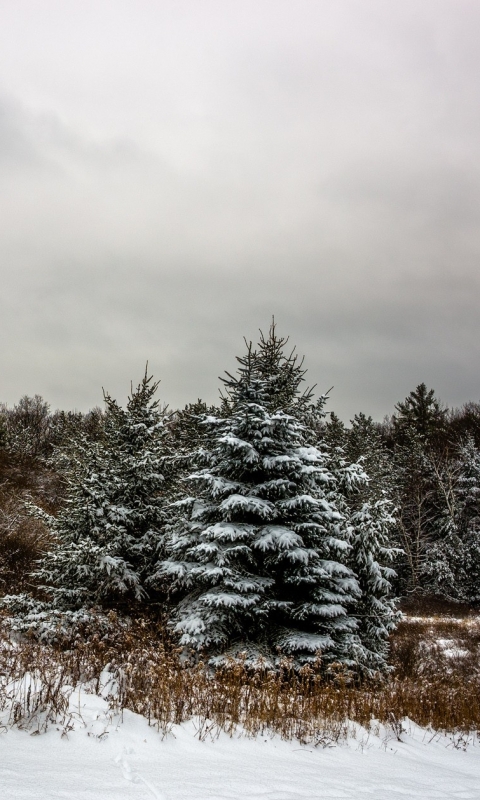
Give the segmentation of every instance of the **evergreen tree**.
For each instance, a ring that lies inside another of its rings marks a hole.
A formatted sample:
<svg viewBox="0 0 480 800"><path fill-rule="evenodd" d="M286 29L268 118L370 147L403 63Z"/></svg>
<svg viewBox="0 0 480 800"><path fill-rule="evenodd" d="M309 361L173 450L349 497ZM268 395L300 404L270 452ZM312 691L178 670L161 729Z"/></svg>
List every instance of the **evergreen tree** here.
<svg viewBox="0 0 480 800"><path fill-rule="evenodd" d="M177 499L183 495L183 482L190 473L203 463L203 451L206 446L209 435L208 426L205 425L205 419L218 413L218 409L213 406L208 407L206 403L199 399L194 403L189 403L183 409L175 411L170 415L167 426L167 436L168 446L173 455L169 463L169 476L172 489L172 500Z"/></svg>
<svg viewBox="0 0 480 800"><path fill-rule="evenodd" d="M475 445L473 438L469 438L460 451L459 466L459 478L457 486L457 529L463 545L463 556L461 573L459 577L460 591L460 599L471 604L480 604L480 452Z"/></svg>
<svg viewBox="0 0 480 800"><path fill-rule="evenodd" d="M255 368L265 385L264 389L267 405L270 411L282 410L286 412L292 412L298 418L310 411L314 387L303 388L306 372L303 366L304 358L299 359L294 347L286 356L285 351L289 338L278 336L273 318L267 338L260 330L260 338L256 352L251 354L255 361Z"/></svg>
<svg viewBox="0 0 480 800"><path fill-rule="evenodd" d="M346 456L350 462L361 462L368 477L368 483L364 484L364 493L365 499L373 500L391 498L393 491L393 478L391 458L383 439L380 425L374 422L371 416L366 416L363 412L355 415L347 432L345 447Z"/></svg>
<svg viewBox="0 0 480 800"><path fill-rule="evenodd" d="M361 593L361 597L354 610L358 623L358 633L363 649L362 671L370 675L386 670L389 645L389 635L396 627L399 617L396 608L396 602L392 594L392 579L396 577L396 572L387 565L393 561L397 553L396 549L391 547L389 539L395 522L392 512L392 504L386 497L364 503L351 517L353 550L350 563L357 577Z"/></svg>
<svg viewBox="0 0 480 800"><path fill-rule="evenodd" d="M457 458L443 463L442 473L438 475L439 482L443 489L443 514L439 518L437 535L430 549L428 559L424 565L423 574L426 588L431 592L451 600L473 604L480 603L480 452L476 447L473 438L469 437L460 448Z"/></svg>
<svg viewBox="0 0 480 800"><path fill-rule="evenodd" d="M393 444L392 462L398 537L405 556L397 565L402 592L423 592L423 575L433 544L438 539L440 522L444 512L438 478L438 466L443 457L446 427L446 410L442 408L434 393L422 382L405 400L396 405L396 412L392 420Z"/></svg>
<svg viewBox="0 0 480 800"><path fill-rule="evenodd" d="M440 437L445 430L447 418L447 410L442 408L436 397L433 389L428 390L425 383L420 383L403 402L399 402L395 407L396 411L393 420L397 441L414 432L421 441L430 444Z"/></svg>
<svg viewBox="0 0 480 800"><path fill-rule="evenodd" d="M347 430L345 425L333 411L328 414L328 419L324 426L321 436L324 446L328 448L333 458L336 451L341 455L342 459L345 454L345 447L347 443Z"/></svg>
<svg viewBox="0 0 480 800"><path fill-rule="evenodd" d="M349 541L352 547L348 562L357 577L360 593L351 609L358 622L357 633L361 646L358 669L361 673L371 676L387 669L388 639L398 620L392 589L391 580L396 577L395 571L389 566L400 551L391 545L395 522L393 515L391 469L380 431L371 418L363 414L357 414L352 421L351 428L347 429L336 415L331 415L325 429L330 455L329 468L336 477L337 484L342 493L342 500L336 503L348 521Z"/></svg>
<svg viewBox="0 0 480 800"><path fill-rule="evenodd" d="M95 442L83 435L63 458L66 487L66 501L57 517L49 516L39 509L34 510L48 525L55 545L41 560L35 578L48 599L46 604L26 603L30 613L24 624L29 625L40 610L42 620L48 619L50 611L72 611L93 606L116 607L132 600L143 600L146 596L145 582L158 556L158 549L162 539L164 470L165 458L163 447L164 415L154 397L158 385L145 373L143 380L129 398L126 409L121 408L109 395L105 394L106 411L103 440ZM10 606L18 607L15 597L11 599Z"/></svg>
<svg viewBox="0 0 480 800"><path fill-rule="evenodd" d="M357 580L344 562L348 548L345 521L331 500L333 479L325 466L325 456L305 439L305 428L292 413L299 393L301 364L294 365L271 338L277 336L271 328L269 340L262 338L257 352L249 345L246 356L239 359L239 375L225 378L224 416L208 416L204 421L213 442L204 456L206 465L188 478L198 491L177 505L180 515L170 534L170 557L161 564L157 573L174 579L176 589L184 595L174 615L175 628L182 643L195 649L206 648L211 656L246 650L254 660L261 653L275 654L277 650L293 656L298 664L315 658L319 650L325 662L336 660L353 663L358 655L354 621L345 610L359 593ZM278 390L288 411L279 406Z"/></svg>

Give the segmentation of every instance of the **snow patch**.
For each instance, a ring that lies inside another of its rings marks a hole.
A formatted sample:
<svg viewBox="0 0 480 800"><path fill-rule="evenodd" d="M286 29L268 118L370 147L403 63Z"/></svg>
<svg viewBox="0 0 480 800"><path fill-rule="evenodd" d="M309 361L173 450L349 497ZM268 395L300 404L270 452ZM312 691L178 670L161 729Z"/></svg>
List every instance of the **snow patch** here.
<svg viewBox="0 0 480 800"><path fill-rule="evenodd" d="M127 710L121 716L113 714L104 698L82 691L71 696L72 724L65 726L52 726L44 735L32 736L31 731L12 729L0 734L0 783L2 800L128 800L132 798L159 800L327 800L335 798L346 800L403 800L420 796L423 800L450 800L454 797L477 800L480 781L480 747L476 738L433 734L407 721L397 737L393 731L378 724L369 732L358 725L350 724L347 740L343 743L320 738L316 747L265 735L253 740L240 733L229 736L208 723L191 722L176 727L165 739L141 717Z"/></svg>

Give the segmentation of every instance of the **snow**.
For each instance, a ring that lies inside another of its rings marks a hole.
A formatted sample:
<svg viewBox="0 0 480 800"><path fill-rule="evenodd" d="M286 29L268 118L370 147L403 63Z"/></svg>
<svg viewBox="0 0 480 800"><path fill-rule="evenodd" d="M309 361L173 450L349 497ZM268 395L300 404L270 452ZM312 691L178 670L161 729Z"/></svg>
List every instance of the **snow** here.
<svg viewBox="0 0 480 800"><path fill-rule="evenodd" d="M445 656L449 658L461 658L465 657L469 655L469 650L460 648L456 645L455 641L451 639L441 638L436 638L435 643L442 651Z"/></svg>
<svg viewBox="0 0 480 800"><path fill-rule="evenodd" d="M373 734L352 725L348 742L327 747L317 747L266 737L256 739L204 730L202 740L194 723L177 726L164 738L141 717L131 712L124 712L123 721L109 713L106 702L98 696L75 692L70 703L74 721L64 729L54 725L45 733L33 736L31 731L12 729L0 734L0 797L4 800L126 800L130 798L161 800L338 800L402 800L406 798L479 800L480 794L480 744L472 736L465 750L462 738L434 735L408 722L399 742L391 732L380 727Z"/></svg>

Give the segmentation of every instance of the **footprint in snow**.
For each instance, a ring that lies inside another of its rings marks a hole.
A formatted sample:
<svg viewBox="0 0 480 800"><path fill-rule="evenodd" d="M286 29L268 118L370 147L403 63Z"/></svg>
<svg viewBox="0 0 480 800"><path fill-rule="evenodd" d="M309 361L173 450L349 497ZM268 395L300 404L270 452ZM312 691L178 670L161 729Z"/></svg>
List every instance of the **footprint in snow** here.
<svg viewBox="0 0 480 800"><path fill-rule="evenodd" d="M125 753L131 754L135 751L129 749L127 752L126 750L115 758L115 762L121 766L123 776L125 780L134 783L143 783L151 793L156 800L168 800L165 794L161 793L146 779L136 771L132 769L129 762L125 757Z"/></svg>

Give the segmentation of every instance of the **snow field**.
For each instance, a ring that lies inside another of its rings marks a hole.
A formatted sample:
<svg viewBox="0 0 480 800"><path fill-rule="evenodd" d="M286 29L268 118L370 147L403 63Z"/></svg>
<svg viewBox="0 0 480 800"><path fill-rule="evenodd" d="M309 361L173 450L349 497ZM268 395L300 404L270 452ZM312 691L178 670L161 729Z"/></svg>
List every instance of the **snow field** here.
<svg viewBox="0 0 480 800"><path fill-rule="evenodd" d="M104 698L81 691L73 694L70 701L72 720L66 727L52 725L44 734L32 735L31 731L11 729L0 735L0 800L126 800L130 798L166 800L360 800L405 800L409 798L478 800L480 796L480 743L477 739L436 735L407 722L400 741L381 725L372 733L352 724L347 741L325 748L265 737L252 740L243 736L205 731L201 740L194 722L178 726L164 739L140 716L125 710L122 719L112 716Z"/></svg>

